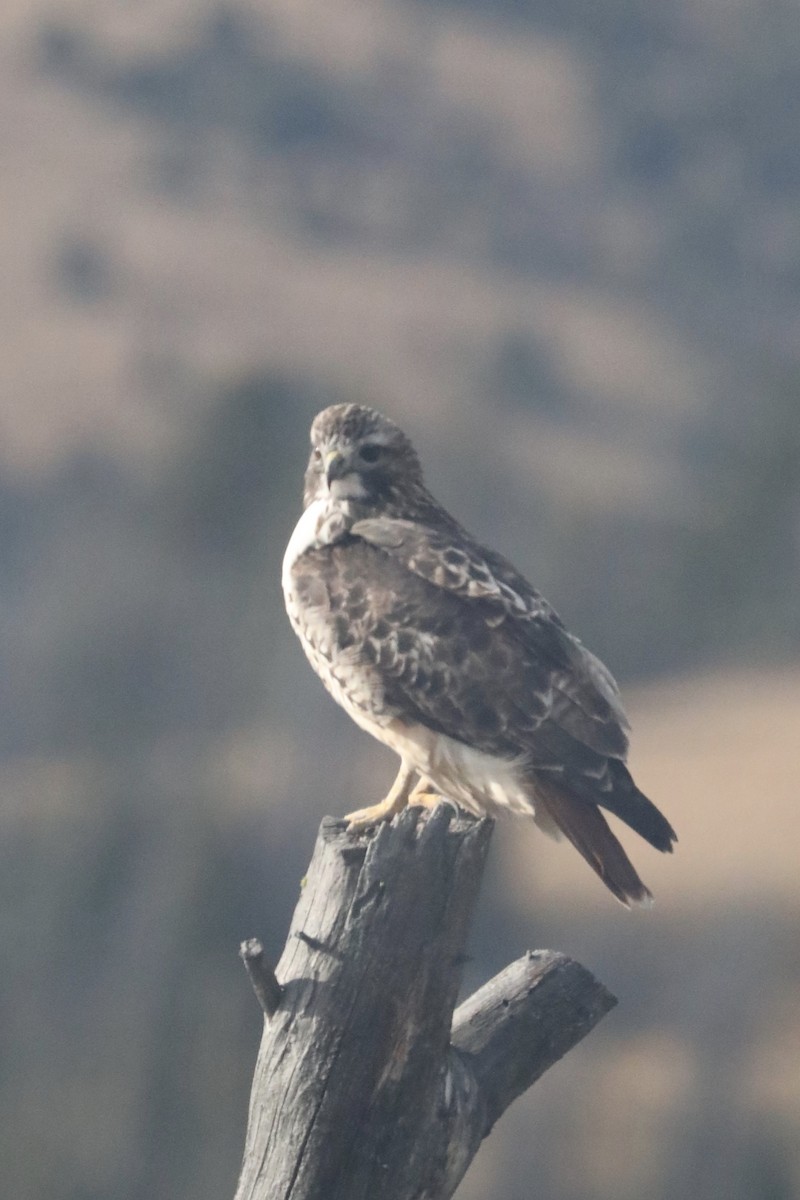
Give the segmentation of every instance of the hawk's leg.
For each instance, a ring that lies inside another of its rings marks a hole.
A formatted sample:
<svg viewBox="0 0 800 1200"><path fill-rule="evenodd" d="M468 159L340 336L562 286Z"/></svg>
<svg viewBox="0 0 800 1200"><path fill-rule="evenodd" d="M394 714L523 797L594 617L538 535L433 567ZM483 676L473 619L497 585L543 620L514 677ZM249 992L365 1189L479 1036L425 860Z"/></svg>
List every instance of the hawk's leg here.
<svg viewBox="0 0 800 1200"><path fill-rule="evenodd" d="M403 762L396 778L388 794L379 804L355 811L346 815L344 819L348 821L348 832L359 832L381 821L390 819L407 805L412 788L412 782L416 774L414 769Z"/></svg>
<svg viewBox="0 0 800 1200"><path fill-rule="evenodd" d="M439 803L444 802L445 798L435 790L431 782L426 777L421 777L418 783L409 797L408 802L409 806L421 806L429 808L435 808Z"/></svg>

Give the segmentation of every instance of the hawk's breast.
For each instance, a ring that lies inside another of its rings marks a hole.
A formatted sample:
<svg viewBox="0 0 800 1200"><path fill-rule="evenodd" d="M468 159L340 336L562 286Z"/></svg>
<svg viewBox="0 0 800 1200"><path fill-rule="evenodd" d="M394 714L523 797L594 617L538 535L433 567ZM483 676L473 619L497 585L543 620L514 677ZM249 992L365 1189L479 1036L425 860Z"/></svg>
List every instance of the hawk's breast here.
<svg viewBox="0 0 800 1200"><path fill-rule="evenodd" d="M384 687L379 673L364 650L370 627L366 583L348 563L345 518L324 499L312 503L303 513L290 539L283 561L282 582L286 608L292 625L312 666L334 698L362 728L384 740L382 733L397 715L396 710L386 704Z"/></svg>

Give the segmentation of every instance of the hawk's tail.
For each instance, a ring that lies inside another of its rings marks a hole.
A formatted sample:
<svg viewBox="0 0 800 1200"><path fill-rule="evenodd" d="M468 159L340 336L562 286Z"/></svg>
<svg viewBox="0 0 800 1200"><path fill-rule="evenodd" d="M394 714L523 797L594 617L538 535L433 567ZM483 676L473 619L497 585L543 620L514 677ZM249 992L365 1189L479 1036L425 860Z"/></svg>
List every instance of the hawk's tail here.
<svg viewBox="0 0 800 1200"><path fill-rule="evenodd" d="M612 785L609 790L602 789L594 792L593 800L616 815L659 851L671 853L677 836L673 828L657 807L637 788L625 764L621 760L609 759L608 764Z"/></svg>
<svg viewBox="0 0 800 1200"><path fill-rule="evenodd" d="M627 907L652 904L652 894L642 881L622 846L595 804L573 796L547 782L537 781L536 800L546 811L549 818L565 835L618 900Z"/></svg>

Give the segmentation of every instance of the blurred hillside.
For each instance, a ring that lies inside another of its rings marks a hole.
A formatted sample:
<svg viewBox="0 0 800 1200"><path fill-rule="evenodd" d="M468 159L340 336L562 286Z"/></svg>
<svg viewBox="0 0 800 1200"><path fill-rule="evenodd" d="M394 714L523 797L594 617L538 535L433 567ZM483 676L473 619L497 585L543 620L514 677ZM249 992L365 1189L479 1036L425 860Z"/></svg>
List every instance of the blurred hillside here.
<svg viewBox="0 0 800 1200"><path fill-rule="evenodd" d="M13 969L0 986L0 1156L10 1195L67 1200L232 1194L258 1025L234 949L251 932L278 951L322 811L343 811L378 795L392 765L328 702L293 642L279 599L279 562L297 511L310 417L327 403L351 396L388 410L418 442L433 490L477 533L508 553L624 681L634 682L635 766L682 836L676 860L641 863L660 900L655 915L631 919L607 905L575 856L500 828L476 939L474 983L535 942L578 953L624 1000L611 1021L507 1118L479 1158L462 1194L549 1198L682 1197L782 1200L798 1191L798 1093L781 1052L797 1034L797 892L792 821L800 658L800 26L789 0L721 6L710 0L544 0L240 0L8 0L0 14L2 411L0 450L0 775L0 942Z"/></svg>

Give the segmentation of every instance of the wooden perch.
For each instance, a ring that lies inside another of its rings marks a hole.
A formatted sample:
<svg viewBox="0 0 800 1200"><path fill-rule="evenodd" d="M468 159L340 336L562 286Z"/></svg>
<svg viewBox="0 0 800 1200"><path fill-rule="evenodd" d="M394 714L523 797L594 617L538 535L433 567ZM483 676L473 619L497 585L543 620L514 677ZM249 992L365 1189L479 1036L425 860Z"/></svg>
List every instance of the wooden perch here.
<svg viewBox="0 0 800 1200"><path fill-rule="evenodd" d="M245 1149L236 1200L447 1200L454 1192L482 1140L508 1105L588 1032L617 1001L586 970L560 954L532 951L503 971L454 1011L469 925L491 837L492 823L456 815L445 803L429 814L411 807L370 836L352 837L341 822L325 819L277 971L280 993L254 985L267 1018L254 1077Z"/></svg>

